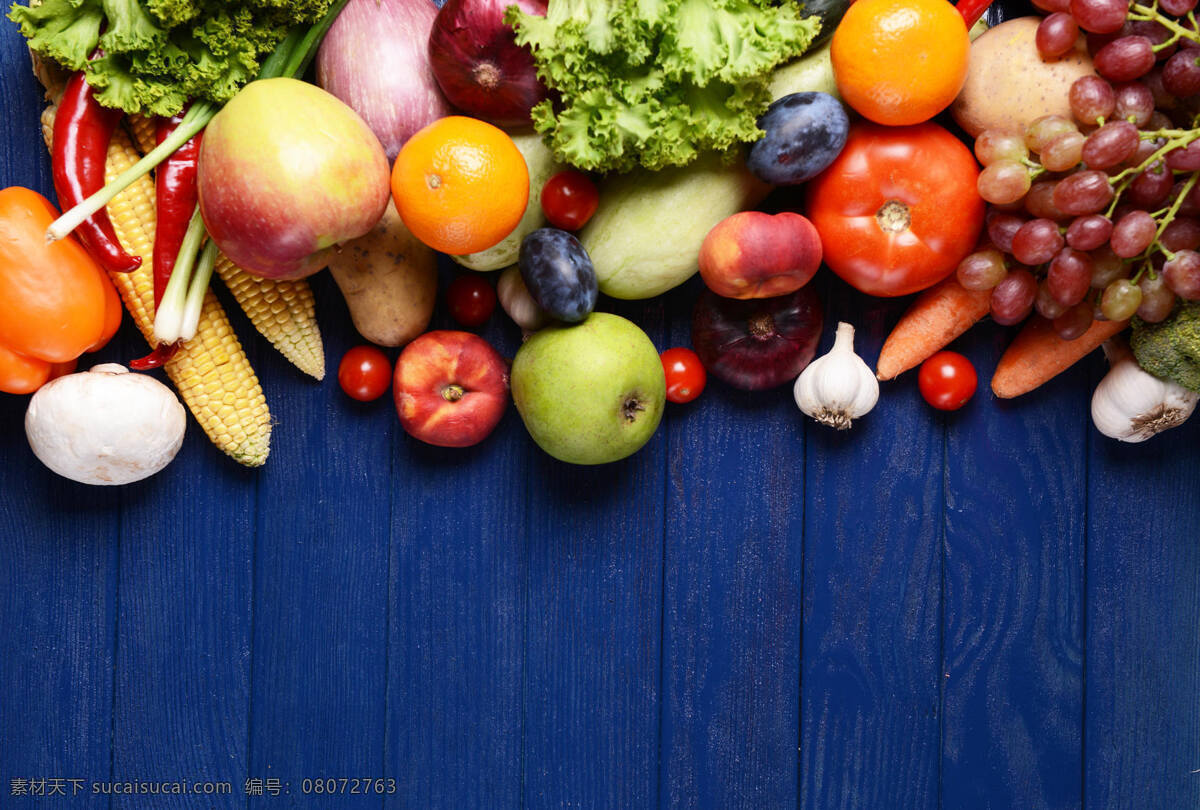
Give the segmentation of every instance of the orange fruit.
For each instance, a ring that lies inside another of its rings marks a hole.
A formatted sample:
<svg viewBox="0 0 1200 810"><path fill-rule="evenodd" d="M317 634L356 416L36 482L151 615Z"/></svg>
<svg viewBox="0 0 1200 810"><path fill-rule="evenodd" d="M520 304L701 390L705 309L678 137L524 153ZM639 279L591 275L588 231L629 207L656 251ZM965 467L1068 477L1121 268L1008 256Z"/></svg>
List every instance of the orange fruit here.
<svg viewBox="0 0 1200 810"><path fill-rule="evenodd" d="M463 116L449 116L434 121L410 137L398 153L391 175L391 190L400 217L416 238L437 251L459 255L481 251L496 245L512 232L523 216L529 197L529 178L525 159L507 134L489 123Z"/></svg>
<svg viewBox="0 0 1200 810"><path fill-rule="evenodd" d="M837 87L844 101L866 118L884 125L910 125L927 121L950 105L966 80L970 42L963 17L947 0L856 0L850 6L831 39L831 58Z"/></svg>

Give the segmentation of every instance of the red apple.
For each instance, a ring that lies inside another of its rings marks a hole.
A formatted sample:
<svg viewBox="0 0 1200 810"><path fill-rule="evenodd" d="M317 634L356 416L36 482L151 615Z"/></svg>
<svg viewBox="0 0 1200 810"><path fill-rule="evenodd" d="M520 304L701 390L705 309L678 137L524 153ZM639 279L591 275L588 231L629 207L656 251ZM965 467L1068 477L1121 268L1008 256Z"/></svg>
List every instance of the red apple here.
<svg viewBox="0 0 1200 810"><path fill-rule="evenodd" d="M739 299L774 297L791 293L806 285L820 266L822 258L822 245L816 229L808 219L801 215L789 212L772 215L755 211L746 211L729 216L711 229L702 244L699 259L699 270L707 286L720 296Z"/></svg>
<svg viewBox="0 0 1200 810"><path fill-rule="evenodd" d="M397 360L394 375L394 397L401 424L410 435L429 444L445 447L464 447L474 445L488 436L500 421L508 402L509 376L508 364L486 341L474 334L461 331L439 330L420 335L404 349Z"/></svg>
<svg viewBox="0 0 1200 810"><path fill-rule="evenodd" d="M366 234L382 217L390 196L390 170L382 145L366 123L347 105L317 86L286 77L251 82L221 109L206 128L198 163L198 183L201 212L207 229L219 248L234 262L253 274L273 278L300 279L323 268L334 245Z"/></svg>

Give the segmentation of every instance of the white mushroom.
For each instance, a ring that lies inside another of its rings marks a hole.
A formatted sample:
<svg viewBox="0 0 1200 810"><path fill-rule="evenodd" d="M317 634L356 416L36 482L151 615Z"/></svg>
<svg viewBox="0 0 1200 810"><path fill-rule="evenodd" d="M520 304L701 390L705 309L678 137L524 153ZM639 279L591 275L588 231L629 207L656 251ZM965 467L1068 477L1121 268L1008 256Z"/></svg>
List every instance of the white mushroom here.
<svg viewBox="0 0 1200 810"><path fill-rule="evenodd" d="M151 376L131 373L120 364L102 364L88 371L62 376L41 387L30 399L24 423L30 446L39 460L55 473L83 484L119 485L141 480L163 469L175 457L182 443L186 425L186 411L172 391Z"/></svg>

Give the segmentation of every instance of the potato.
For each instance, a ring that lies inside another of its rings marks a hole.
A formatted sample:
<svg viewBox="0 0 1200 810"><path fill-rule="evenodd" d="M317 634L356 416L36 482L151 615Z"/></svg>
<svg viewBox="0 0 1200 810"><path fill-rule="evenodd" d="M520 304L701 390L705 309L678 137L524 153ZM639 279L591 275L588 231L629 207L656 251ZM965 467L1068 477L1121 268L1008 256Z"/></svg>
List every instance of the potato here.
<svg viewBox="0 0 1200 810"><path fill-rule="evenodd" d="M951 107L952 116L969 135L976 136L986 129L1021 133L1029 122L1043 115L1056 114L1070 118L1069 88L1078 77L1095 74L1082 34L1073 50L1057 61L1043 62L1036 48L1035 36L1041 17L1032 16L1013 19L991 28L976 39L970 49L968 74L963 88Z"/></svg>
<svg viewBox="0 0 1200 810"><path fill-rule="evenodd" d="M393 203L389 202L386 212L378 224L365 235L342 245L334 253L329 263L329 268L347 303L355 327L365 339L382 346L402 346L425 331L433 313L437 284L436 260L434 252L415 238L402 223Z"/></svg>

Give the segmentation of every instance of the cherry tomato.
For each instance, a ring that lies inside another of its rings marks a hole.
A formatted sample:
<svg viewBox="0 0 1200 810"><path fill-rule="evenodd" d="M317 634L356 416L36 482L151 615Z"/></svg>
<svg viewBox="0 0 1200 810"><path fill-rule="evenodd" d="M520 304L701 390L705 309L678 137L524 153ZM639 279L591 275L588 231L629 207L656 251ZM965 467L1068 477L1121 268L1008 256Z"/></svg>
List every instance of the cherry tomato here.
<svg viewBox="0 0 1200 810"><path fill-rule="evenodd" d="M548 180L541 192L541 205L550 224L563 230L574 231L582 228L597 210L599 201L599 193L593 181L586 175L576 170L570 169L557 173Z"/></svg>
<svg viewBox="0 0 1200 810"><path fill-rule="evenodd" d="M343 357L338 367L338 381L344 392L352 398L361 401L371 401L377 399L388 389L393 374L389 358L377 346L361 345L350 349Z"/></svg>
<svg viewBox="0 0 1200 810"><path fill-rule="evenodd" d="M456 278L448 287L446 293L447 305L450 315L463 326L474 327L480 326L490 318L496 306L497 298L495 290L489 282L480 275L472 274L464 274Z"/></svg>
<svg viewBox="0 0 1200 810"><path fill-rule="evenodd" d="M808 216L820 233L825 263L840 277L860 291L876 296L900 296L923 290L948 276L974 247L983 224L985 205L976 187L979 169L971 151L948 131L933 123L902 127L886 127L862 122L852 125L845 147L833 164L809 183Z"/></svg>
<svg viewBox="0 0 1200 810"><path fill-rule="evenodd" d="M977 387L977 374L969 360L961 354L950 351L940 351L929 358L921 365L918 375L918 385L923 398L933 407L940 410L955 410L966 404L972 397Z"/></svg>
<svg viewBox="0 0 1200 810"><path fill-rule="evenodd" d="M691 349L684 347L676 347L665 350L661 355L666 381L666 395L668 400L675 403L686 403L695 400L702 392L706 383L707 373L698 355Z"/></svg>

